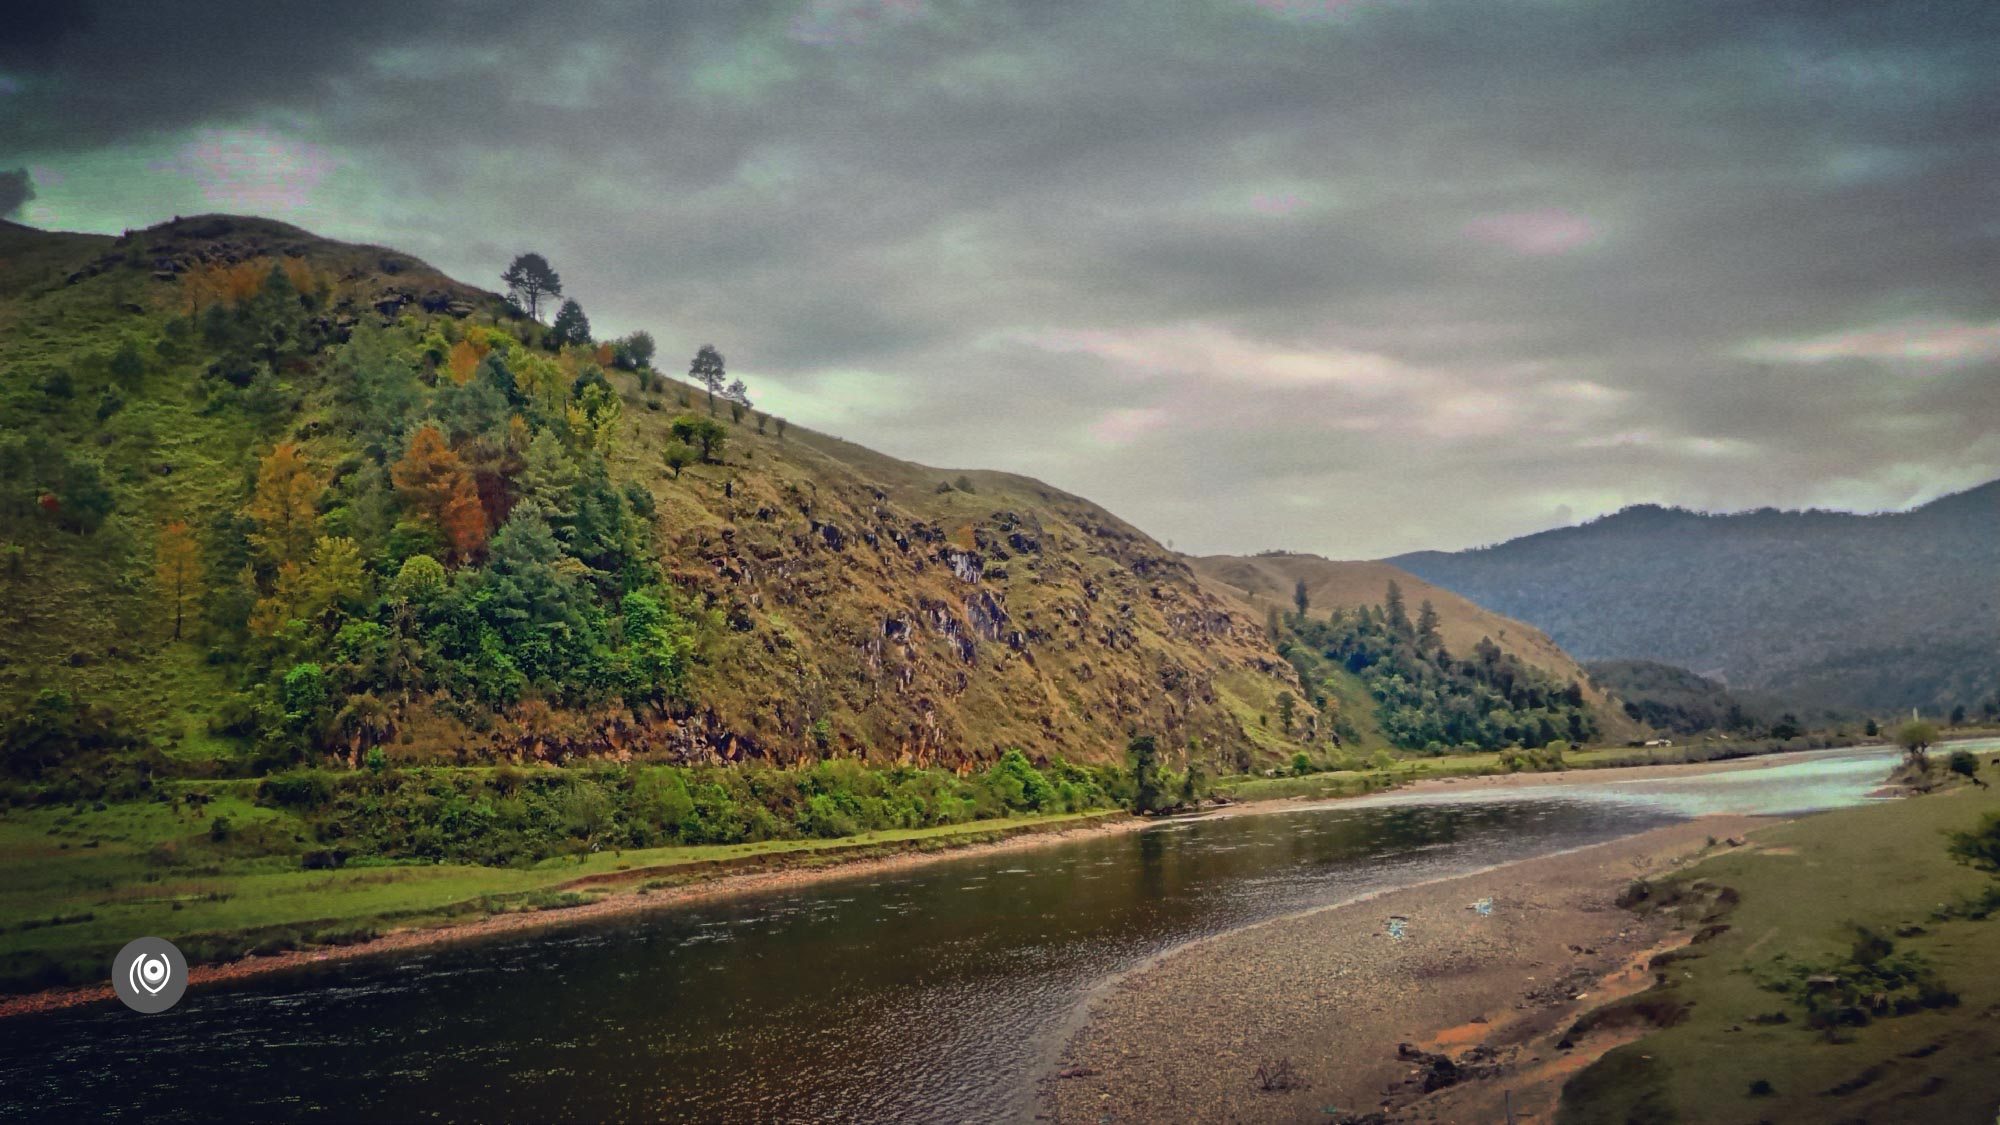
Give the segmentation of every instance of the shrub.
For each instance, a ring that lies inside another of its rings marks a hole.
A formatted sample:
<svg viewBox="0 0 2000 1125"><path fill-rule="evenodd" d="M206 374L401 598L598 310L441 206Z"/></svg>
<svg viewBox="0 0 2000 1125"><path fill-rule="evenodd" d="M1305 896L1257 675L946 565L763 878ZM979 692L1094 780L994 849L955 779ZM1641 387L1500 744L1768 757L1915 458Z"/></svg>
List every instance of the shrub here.
<svg viewBox="0 0 2000 1125"><path fill-rule="evenodd" d="M821 838L835 838L858 834L861 830L860 825L843 803L831 795L819 794L809 798L798 816L797 827L803 835Z"/></svg>
<svg viewBox="0 0 2000 1125"><path fill-rule="evenodd" d="M332 798L332 787L325 773L315 770L299 770L269 776L258 786L257 797L259 802L270 806L301 809L315 809L324 805Z"/></svg>
<svg viewBox="0 0 2000 1125"><path fill-rule="evenodd" d="M1058 800L1056 791L1045 776L1034 768L1019 749L1009 749L987 773L985 782L994 789L1009 812L1040 812L1054 809Z"/></svg>
<svg viewBox="0 0 2000 1125"><path fill-rule="evenodd" d="M1503 750L1499 757L1499 765L1509 772L1536 771L1558 771L1566 768L1562 751L1567 748L1567 743L1558 741L1536 749L1527 749L1517 746L1511 746Z"/></svg>
<svg viewBox="0 0 2000 1125"><path fill-rule="evenodd" d="M1959 1001L1957 994L1944 987L1934 970L1919 954L1896 951L1893 940L1867 926L1853 926L1850 952L1844 960L1829 964L1793 960L1779 954L1760 974L1762 987L1788 995L1807 1010L1806 1026L1822 1031L1842 1026L1865 1026L1875 1017L1904 1015L1923 1009L1955 1006Z"/></svg>
<svg viewBox="0 0 2000 1125"><path fill-rule="evenodd" d="M1977 757L1970 752L1962 749L1954 749L1948 757L1948 766L1952 772L1975 782L1981 781L1977 776L1979 765Z"/></svg>

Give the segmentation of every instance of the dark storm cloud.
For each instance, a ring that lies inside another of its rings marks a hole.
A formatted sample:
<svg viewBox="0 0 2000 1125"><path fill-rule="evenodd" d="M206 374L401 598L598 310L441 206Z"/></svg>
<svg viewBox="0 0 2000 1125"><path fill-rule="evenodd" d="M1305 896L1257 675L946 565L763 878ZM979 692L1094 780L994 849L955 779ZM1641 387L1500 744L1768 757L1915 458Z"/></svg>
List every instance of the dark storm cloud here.
<svg viewBox="0 0 2000 1125"><path fill-rule="evenodd" d="M0 172L0 218L13 218L21 208L35 197L32 180L26 168Z"/></svg>
<svg viewBox="0 0 2000 1125"><path fill-rule="evenodd" d="M667 356L711 339L785 412L921 461L1014 468L1084 492L1187 549L1288 545L1350 556L1489 539L1643 500L1893 506L2000 474L2000 441L1977 421L2000 415L2000 186L2000 6L1979 2L1572 3L1567 0L1228 0L1084 5L825 0L778 4L222 4L190 2L65 6L0 50L0 150L42 170L31 216L112 230L194 208L266 210L337 235L395 242L476 280L530 245L551 256L600 329L652 328Z"/></svg>

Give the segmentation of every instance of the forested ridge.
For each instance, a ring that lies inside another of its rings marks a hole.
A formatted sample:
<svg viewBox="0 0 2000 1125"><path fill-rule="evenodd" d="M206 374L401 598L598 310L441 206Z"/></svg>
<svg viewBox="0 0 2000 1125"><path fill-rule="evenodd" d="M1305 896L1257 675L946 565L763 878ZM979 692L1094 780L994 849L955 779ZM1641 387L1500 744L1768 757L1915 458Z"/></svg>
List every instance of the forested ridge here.
<svg viewBox="0 0 2000 1125"><path fill-rule="evenodd" d="M1602 661L1585 665L1590 676L1598 685L1616 693L1630 716L1658 729L1688 734L1709 731L1741 733L1758 729L1778 715L1770 706L1739 698L1720 683L1674 666L1646 661Z"/></svg>
<svg viewBox="0 0 2000 1125"><path fill-rule="evenodd" d="M1458 553L1422 552L1388 561L1495 610L1532 623L1582 660L1649 660L1683 667L1737 689L1752 689L1816 708L1875 710L1977 706L2000 687L2000 481L1903 512L1877 515L1765 510L1720 516L1654 506L1635 507L1593 522Z"/></svg>
<svg viewBox="0 0 2000 1125"><path fill-rule="evenodd" d="M1375 721L1394 746L1434 755L1456 750L1538 749L1554 743L1583 744L1600 733L1580 682L1556 680L1483 637L1467 653L1453 654L1444 642L1435 608L1426 600L1413 618L1398 584L1390 582L1379 605L1337 609L1323 619L1302 611L1286 618L1288 638L1279 644L1307 684L1322 682L1330 665L1359 677L1377 705Z"/></svg>

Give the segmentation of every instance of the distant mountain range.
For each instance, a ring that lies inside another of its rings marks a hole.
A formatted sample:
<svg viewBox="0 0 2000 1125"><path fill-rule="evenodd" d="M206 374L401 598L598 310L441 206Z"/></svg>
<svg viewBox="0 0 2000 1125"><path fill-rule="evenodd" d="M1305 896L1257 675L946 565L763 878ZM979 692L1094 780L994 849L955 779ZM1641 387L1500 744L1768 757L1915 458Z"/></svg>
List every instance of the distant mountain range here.
<svg viewBox="0 0 2000 1125"><path fill-rule="evenodd" d="M1871 515L1766 509L1722 516L1643 504L1589 523L1459 552L1417 552L1386 561L1493 610L1537 626L1579 661L1648 660L1677 665L1724 683L1817 707L1871 710L1911 707L1938 709L1990 699L2000 685L2000 480L1900 513Z"/></svg>

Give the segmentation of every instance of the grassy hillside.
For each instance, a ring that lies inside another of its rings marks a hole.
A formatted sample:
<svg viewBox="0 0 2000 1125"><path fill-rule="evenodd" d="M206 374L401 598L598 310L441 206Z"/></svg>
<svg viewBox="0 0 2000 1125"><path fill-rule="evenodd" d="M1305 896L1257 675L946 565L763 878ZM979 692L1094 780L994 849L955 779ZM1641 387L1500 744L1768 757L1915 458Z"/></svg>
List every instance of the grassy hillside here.
<svg viewBox="0 0 2000 1125"><path fill-rule="evenodd" d="M1760 691L1819 708L1884 711L1914 706L1941 711L1994 701L2000 684L2000 481L1904 513L1865 516L1840 513L1760 511L1718 516L1642 505L1580 527L1549 531L1478 550L1406 555L1387 561L1500 612L1532 623L1581 660L1641 659L1681 666L1736 688Z"/></svg>
<svg viewBox="0 0 2000 1125"><path fill-rule="evenodd" d="M1619 701L1606 694L1563 649L1537 629L1488 610L1463 597L1380 561L1331 561L1315 555L1286 553L1251 556L1209 556L1192 560L1197 574L1214 590L1242 602L1261 620L1271 608L1292 613L1297 583L1304 581L1312 616L1382 606L1391 582L1398 584L1413 614L1427 601L1437 612L1442 640L1451 651L1470 654L1482 639L1491 639L1500 649L1563 684L1579 682L1605 741L1622 741L1645 734L1646 728L1628 715Z"/></svg>
<svg viewBox="0 0 2000 1125"><path fill-rule="evenodd" d="M1024 477L918 467L754 412L715 408L724 439L719 455L672 472L662 457L675 418L710 413L687 385L616 367L600 348L548 348L543 327L395 251L333 243L274 222L204 216L113 239L0 227L0 454L11 470L0 515L0 711L21 716L54 691L71 705L62 740L157 748L166 761L240 768L284 760L483 762L600 757L787 764L834 756L969 770L1017 746L1038 759L1117 760L1133 730L1178 747L1193 739L1225 762L1275 759L1290 748L1252 725L1294 680L1252 617L1201 587L1183 561L1103 509ZM310 485L308 532L288 557L255 512L277 449L288 446ZM184 523L197 575L180 640L160 571L172 523ZM427 421L441 437L429 484L396 478ZM417 555L444 563L441 583L413 597L404 568ZM316 536L352 544L358 574L312 547ZM506 532L531 499L547 527ZM315 601L314 576L336 585Z"/></svg>

